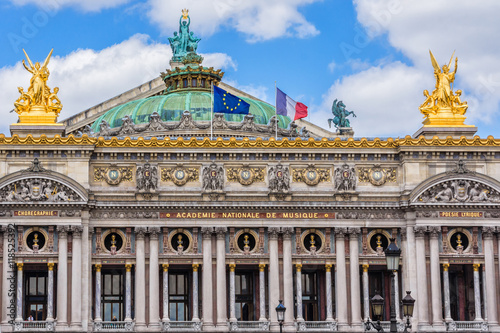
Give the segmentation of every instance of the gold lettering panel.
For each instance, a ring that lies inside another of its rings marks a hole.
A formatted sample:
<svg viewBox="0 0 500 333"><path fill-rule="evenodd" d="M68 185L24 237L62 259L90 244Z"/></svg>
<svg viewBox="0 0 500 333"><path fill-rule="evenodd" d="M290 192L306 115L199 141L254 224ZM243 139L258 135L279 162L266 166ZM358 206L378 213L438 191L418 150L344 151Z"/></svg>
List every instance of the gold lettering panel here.
<svg viewBox="0 0 500 333"><path fill-rule="evenodd" d="M227 180L229 182L238 182L243 185L249 185L255 182L264 182L264 167L253 167L243 166L245 167L233 168L226 168Z"/></svg>
<svg viewBox="0 0 500 333"><path fill-rule="evenodd" d="M132 167L118 167L113 165L108 167L94 167L94 181L99 182L106 181L110 185L118 185L121 181L132 182L133 178Z"/></svg>
<svg viewBox="0 0 500 333"><path fill-rule="evenodd" d="M311 186L317 185L321 182L330 182L330 170L325 168L316 168L312 166L307 167L309 168L296 168L292 169L292 182L303 182Z"/></svg>
<svg viewBox="0 0 500 333"><path fill-rule="evenodd" d="M377 165L372 167L362 167L358 168L358 181L361 183L370 183L376 186L380 186L388 182L397 182L397 167L391 167L383 168Z"/></svg>
<svg viewBox="0 0 500 333"><path fill-rule="evenodd" d="M188 168L181 166L170 168L161 168L161 181L167 182L168 181L172 181L175 185L180 186L184 186L187 182L198 181L199 179L199 172L198 168Z"/></svg>

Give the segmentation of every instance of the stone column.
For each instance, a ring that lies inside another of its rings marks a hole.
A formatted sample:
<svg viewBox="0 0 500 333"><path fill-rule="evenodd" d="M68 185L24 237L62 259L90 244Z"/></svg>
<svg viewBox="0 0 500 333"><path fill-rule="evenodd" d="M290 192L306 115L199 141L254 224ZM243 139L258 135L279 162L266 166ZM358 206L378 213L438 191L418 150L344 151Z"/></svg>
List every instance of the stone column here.
<svg viewBox="0 0 500 333"><path fill-rule="evenodd" d="M326 271L325 275L326 291L326 321L334 321L333 314L333 305L332 284L332 274L331 272L332 268L332 264L326 264L325 267L325 271Z"/></svg>
<svg viewBox="0 0 500 333"><path fill-rule="evenodd" d="M483 321L481 314L481 298L480 283L480 279L479 272L480 264L473 264L473 270L474 288L474 292L475 314L475 321Z"/></svg>
<svg viewBox="0 0 500 333"><path fill-rule="evenodd" d="M369 301L370 303L369 294L369 278L368 274L369 264L364 264L362 265L363 271L363 306L364 316L365 322L369 317L370 319L370 314L369 309L370 311L370 306Z"/></svg>
<svg viewBox="0 0 500 333"><path fill-rule="evenodd" d="M217 248L216 260L217 278L216 282L217 290L217 326L227 327L227 308L226 299L227 295L226 274L226 269L225 256L226 252L225 245L225 239L227 228L225 227L216 227L217 239L216 250Z"/></svg>
<svg viewBox="0 0 500 333"><path fill-rule="evenodd" d="M154 327L159 326L160 315L159 314L159 264L158 260L159 250L159 241L160 227L149 227L150 238L149 269L149 326Z"/></svg>
<svg viewBox="0 0 500 333"><path fill-rule="evenodd" d="M279 268L278 247L278 243L279 227L268 227L269 245L269 270L268 274L269 284L269 315L272 326L277 326L278 324L275 308L279 303L280 291Z"/></svg>
<svg viewBox="0 0 500 333"><path fill-rule="evenodd" d="M399 321L401 319L400 314L400 304L399 287L399 275L398 271L393 271L394 275L395 300L396 300L395 305L395 309L396 319Z"/></svg>
<svg viewBox="0 0 500 333"><path fill-rule="evenodd" d="M259 287L260 307L260 316L259 321L267 321L266 315L265 294L265 264L259 264Z"/></svg>
<svg viewBox="0 0 500 333"><path fill-rule="evenodd" d="M301 272L302 264L296 264L296 295L297 315L297 321L304 321L302 314L303 309L302 308L302 277Z"/></svg>
<svg viewBox="0 0 500 333"><path fill-rule="evenodd" d="M91 267L89 254L91 246L91 242L89 242L89 211L82 211L82 223L81 246L82 250L81 255L81 294L82 292L81 305L82 331L86 332L88 329L89 318L91 306L90 301L91 297L90 292L91 292L89 287L91 276L90 271Z"/></svg>
<svg viewBox="0 0 500 333"><path fill-rule="evenodd" d="M440 227L433 226L429 228L430 234L430 274L431 282L432 304L432 322L433 326L439 326L443 325L442 310L442 303L441 298L442 292L440 278L439 248L439 244L438 239L440 231Z"/></svg>
<svg viewBox="0 0 500 333"><path fill-rule="evenodd" d="M444 306L445 322L450 322L454 320L451 318L450 297L449 275L449 268L450 264L449 263L445 263L441 266L443 266L443 282L444 302Z"/></svg>
<svg viewBox="0 0 500 333"><path fill-rule="evenodd" d="M170 319L169 318L169 278L168 274L169 264L164 264L162 265L163 271L163 312L162 321L167 323ZM194 303L193 306L194 308Z"/></svg>
<svg viewBox="0 0 500 333"><path fill-rule="evenodd" d="M95 310L94 308L95 315L94 322L98 322L102 321L101 314L101 271L102 265L100 264L96 264L95 267L96 271L95 276Z"/></svg>
<svg viewBox="0 0 500 333"><path fill-rule="evenodd" d="M498 325L497 308L497 302L496 297L497 293L494 255L493 246L493 237L494 227L483 227L482 233L485 261L486 289L488 290L487 297L487 309L488 325Z"/></svg>
<svg viewBox="0 0 500 333"><path fill-rule="evenodd" d="M199 264L192 264L193 274L193 310L192 321L196 322L200 322L199 315L199 287L198 272ZM168 295L168 290L167 293Z"/></svg>
<svg viewBox="0 0 500 333"><path fill-rule="evenodd" d="M293 231L293 227L282 227L283 237L283 299L285 307L289 309L293 309L294 307L293 276L292 251L291 239ZM285 320L284 325L289 326L294 326L294 311L285 311Z"/></svg>
<svg viewBox="0 0 500 333"><path fill-rule="evenodd" d="M484 264L483 263L482 278L482 282L483 290L482 288L483 293L483 297L484 315L484 320L486 323L488 319L487 316L488 311L487 309L487 305L486 296L488 291L486 288L486 276L484 268L485 268Z"/></svg>
<svg viewBox="0 0 500 333"><path fill-rule="evenodd" d="M23 310L22 306L23 300L23 263L17 263L17 280L16 301L16 321L23 321Z"/></svg>
<svg viewBox="0 0 500 333"><path fill-rule="evenodd" d="M125 321L130 322L128 321L132 321L131 306L132 305L131 298L132 300L131 276L132 264L126 264L125 267L126 271L125 282Z"/></svg>
<svg viewBox="0 0 500 333"><path fill-rule="evenodd" d="M46 320L51 322L54 321L53 315L54 315L53 309L54 307L53 297L54 295L54 264L53 262L49 262L48 264L47 262L48 271L47 292L47 313Z"/></svg>
<svg viewBox="0 0 500 333"><path fill-rule="evenodd" d="M350 275L351 307L351 325L356 326L362 326L361 306L360 289L359 259L359 251L358 238L361 232L360 228L349 228L348 230L350 235L349 240L350 269Z"/></svg>
<svg viewBox="0 0 500 333"><path fill-rule="evenodd" d="M337 317L338 321L339 329L340 330L348 324L347 309L348 300L347 299L347 287L346 272L345 249L345 235L348 229L344 228L335 228L336 243L335 247L336 253L336 292Z"/></svg>
<svg viewBox="0 0 500 333"><path fill-rule="evenodd" d="M136 327L146 326L145 310L146 306L146 290L145 263L145 237L146 227L135 227L135 244L136 260L135 285L135 317Z"/></svg>
<svg viewBox="0 0 500 333"><path fill-rule="evenodd" d="M202 275L203 279L202 296L203 326L208 329L213 327L213 303L212 305L213 297L212 274L212 237L213 227L202 227L201 229L203 240L203 268Z"/></svg>
<svg viewBox="0 0 500 333"><path fill-rule="evenodd" d="M406 270L407 278L405 285L406 290L412 291L412 295L419 295L417 280L416 252L416 244L414 227L410 225L406 227L406 239L407 237L406 246L406 250L408 250L404 253L403 264L403 268ZM411 320L416 330L419 316L418 313L418 304L414 309L414 313ZM408 223L415 223L415 212L407 212L406 215Z"/></svg>
<svg viewBox="0 0 500 333"><path fill-rule="evenodd" d="M60 327L67 325L67 312L68 308L67 299L68 298L67 291L67 276L68 278L67 269L67 227L63 226L57 226L58 238L58 257L57 280L57 326Z"/></svg>
<svg viewBox="0 0 500 333"><path fill-rule="evenodd" d="M429 304L427 289L427 276L426 267L425 244L425 239L426 227L420 226L414 229L416 241L416 259L418 270L417 279L418 297L415 297L418 309L419 321L419 325L429 326L428 308Z"/></svg>
<svg viewBox="0 0 500 333"><path fill-rule="evenodd" d="M74 226L76 227L72 227L73 240L72 249L72 265L71 300L71 326L77 327L81 326L82 322L82 290L82 256L81 258L82 250L82 235L83 227L79 226Z"/></svg>
<svg viewBox="0 0 500 333"><path fill-rule="evenodd" d="M235 322L237 321L235 315L235 269L236 265L234 264L230 264L229 266L230 270L229 277L230 281L229 285L230 299L230 322Z"/></svg>
<svg viewBox="0 0 500 333"><path fill-rule="evenodd" d="M9 290L11 289L11 282L8 278L15 273L12 270L10 265L13 261L14 257L9 256L9 253L15 254L9 248L9 232L11 235L10 243L14 246L14 229L5 226L2 227L3 235L3 250L2 285L2 324L8 324L9 319L11 321L10 314L11 309L9 308L10 302Z"/></svg>

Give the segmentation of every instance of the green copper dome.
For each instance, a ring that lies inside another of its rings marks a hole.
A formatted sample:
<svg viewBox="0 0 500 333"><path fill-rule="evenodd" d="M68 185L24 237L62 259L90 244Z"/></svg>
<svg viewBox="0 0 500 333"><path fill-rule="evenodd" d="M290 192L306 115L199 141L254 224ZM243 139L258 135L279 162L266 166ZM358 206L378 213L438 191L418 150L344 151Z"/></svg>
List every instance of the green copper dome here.
<svg viewBox="0 0 500 333"><path fill-rule="evenodd" d="M192 117L194 121L209 121L211 118L211 109L212 101L210 92L196 91L182 91L180 92L172 92L168 94L132 101L122 105L113 108L97 119L92 125L92 129L95 133L99 131L98 127L102 120L107 121L111 128L120 127L122 124L122 118L127 115L133 120L134 124L144 124L149 122L150 115L155 112L159 114L162 121L180 121L183 111L187 110L191 112ZM250 113L254 115L254 120L256 124L267 125L271 117L275 115L275 108L267 103L244 97L239 97L250 104ZM226 121L241 122L245 115L235 115L225 114ZM286 129L291 121L289 117L283 116L278 116L280 127Z"/></svg>

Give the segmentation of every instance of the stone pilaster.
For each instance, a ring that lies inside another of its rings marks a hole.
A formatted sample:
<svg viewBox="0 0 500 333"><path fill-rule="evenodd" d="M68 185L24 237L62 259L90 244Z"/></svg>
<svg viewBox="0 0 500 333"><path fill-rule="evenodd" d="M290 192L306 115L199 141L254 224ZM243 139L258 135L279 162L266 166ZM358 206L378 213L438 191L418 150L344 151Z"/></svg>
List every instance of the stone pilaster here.
<svg viewBox="0 0 500 333"><path fill-rule="evenodd" d="M135 317L136 327L144 327L146 324L145 310L146 308L146 283L143 282L146 281L145 272L145 239L146 227L134 227L135 237L136 266L135 279L135 299L134 303L135 307Z"/></svg>
<svg viewBox="0 0 500 333"><path fill-rule="evenodd" d="M160 316L159 313L159 304L160 306L159 297L159 263L158 259L159 253L159 241L160 227L148 227L150 241L149 262L149 327L159 327Z"/></svg>
<svg viewBox="0 0 500 333"><path fill-rule="evenodd" d="M432 305L432 323L434 327L443 325L442 310L442 303L441 298L442 296L440 267L439 256L439 243L438 241L441 228L436 226L432 226L434 227L429 227L430 235L430 271L431 283Z"/></svg>
<svg viewBox="0 0 500 333"><path fill-rule="evenodd" d="M227 228L225 227L216 227L217 240L216 247L217 251L216 260L217 277L216 281L217 291L217 326L227 328L227 306L226 301L227 293L226 276L226 272L225 253L226 255L225 243Z"/></svg>
<svg viewBox="0 0 500 333"><path fill-rule="evenodd" d="M278 245L279 227L268 227L269 247L269 270L268 274L269 280L269 307L268 305L270 321L272 326L277 326L278 324L276 312L274 309L279 303L280 292L279 277L279 264L278 249Z"/></svg>
<svg viewBox="0 0 500 333"><path fill-rule="evenodd" d="M419 226L414 228L416 243L416 267L418 267L417 281L418 295L416 299L416 304L418 308L418 312L419 326L428 326L429 324L428 307L429 305L427 289L427 276L426 267L425 244L425 234L427 231L427 227Z"/></svg>
<svg viewBox="0 0 500 333"><path fill-rule="evenodd" d="M336 243L335 247L336 251L336 287L335 289L337 294L336 297L337 301L336 303L337 311L336 310L339 328L340 329L348 325L348 321L347 304L348 304L347 295L346 261L345 254L345 236L347 232L347 228L335 228L335 233Z"/></svg>
<svg viewBox="0 0 500 333"><path fill-rule="evenodd" d="M359 258L359 237L361 233L361 228L348 228L349 236L349 244L350 266L350 275L351 307L351 323L353 326L357 326L361 327L363 325L361 313L360 290Z"/></svg>
<svg viewBox="0 0 500 333"><path fill-rule="evenodd" d="M73 240L72 257L72 265L71 298L71 326L76 327L80 327L82 324L82 288L82 237L83 227L79 226L73 226L72 229Z"/></svg>
<svg viewBox="0 0 500 333"><path fill-rule="evenodd" d="M203 263L202 280L203 284L202 291L203 324L204 328L210 329L213 325L213 307L212 303L213 297L212 274L212 237L213 227L202 227L201 230L203 241Z"/></svg>
<svg viewBox="0 0 500 333"><path fill-rule="evenodd" d="M493 237L494 227L483 227L482 231L483 245L483 249L485 258L485 262L486 288L488 290L486 302L487 302L487 312L488 323L490 326L490 330L492 325L497 326L498 325L497 306L497 302L496 298L497 292L495 272L495 265L493 245Z"/></svg>
<svg viewBox="0 0 500 333"><path fill-rule="evenodd" d="M57 327L63 327L67 325L67 312L68 306L67 297L68 299L67 290L67 280L68 276L67 271L67 227L63 226L57 226L58 238L58 256L57 279Z"/></svg>
<svg viewBox="0 0 500 333"><path fill-rule="evenodd" d="M283 239L283 299L285 307L291 309L295 308L294 307L293 275L292 252L292 245L291 240L293 232L293 227L282 227ZM286 311L285 314L285 326L294 326L294 311Z"/></svg>

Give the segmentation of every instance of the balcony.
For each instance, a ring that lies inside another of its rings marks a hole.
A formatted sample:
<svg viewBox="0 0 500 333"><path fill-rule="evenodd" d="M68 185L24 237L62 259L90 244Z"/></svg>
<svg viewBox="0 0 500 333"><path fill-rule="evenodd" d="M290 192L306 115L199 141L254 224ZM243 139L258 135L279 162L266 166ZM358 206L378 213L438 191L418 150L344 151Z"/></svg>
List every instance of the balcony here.
<svg viewBox="0 0 500 333"><path fill-rule="evenodd" d="M381 324L382 327L385 332L389 332L390 330L390 321L382 321ZM405 325L403 322L399 321L397 323L397 332L404 332L405 326Z"/></svg>
<svg viewBox="0 0 500 333"><path fill-rule="evenodd" d="M238 321L234 322L229 322L230 331L235 331L256 332L260 332L269 331L270 326L268 321Z"/></svg>
<svg viewBox="0 0 500 333"><path fill-rule="evenodd" d="M337 331L337 322L333 321L298 321L297 324L297 330L300 331L318 332L333 331Z"/></svg>
<svg viewBox="0 0 500 333"><path fill-rule="evenodd" d="M132 332L134 331L135 323L132 321L101 321L99 322L94 322L93 325L93 331L96 332Z"/></svg>
<svg viewBox="0 0 500 333"><path fill-rule="evenodd" d="M161 331L164 332L182 332L201 331L202 329L202 322L200 321L167 321L161 323Z"/></svg>
<svg viewBox="0 0 500 333"><path fill-rule="evenodd" d="M446 324L447 331L460 331L475 332L488 331L488 326L487 322L471 321L453 321Z"/></svg>
<svg viewBox="0 0 500 333"><path fill-rule="evenodd" d="M40 331L47 332L53 332L55 329L56 323L53 321L16 321L14 324L14 330L17 331L23 331L36 332Z"/></svg>

